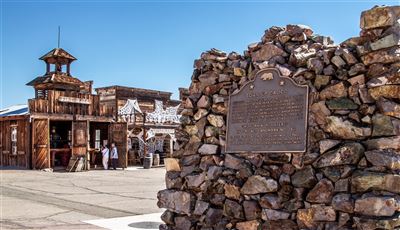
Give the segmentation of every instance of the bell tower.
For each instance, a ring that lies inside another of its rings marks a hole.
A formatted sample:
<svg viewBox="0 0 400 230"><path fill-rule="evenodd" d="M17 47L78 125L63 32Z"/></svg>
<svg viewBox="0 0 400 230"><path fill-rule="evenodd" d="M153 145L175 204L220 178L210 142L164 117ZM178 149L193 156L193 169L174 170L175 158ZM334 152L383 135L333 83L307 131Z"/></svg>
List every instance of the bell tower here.
<svg viewBox="0 0 400 230"><path fill-rule="evenodd" d="M70 73L70 64L77 59L70 54L68 52L61 48L56 48L39 58L39 59L44 61L46 64L46 74L49 74L51 71L51 65L55 66L54 67L53 72L58 73L62 73L63 71L63 67L65 64L66 68L65 72L68 76L72 75Z"/></svg>
<svg viewBox="0 0 400 230"><path fill-rule="evenodd" d="M70 67L71 63L77 59L62 48L55 48L38 59L46 62L46 71L44 75L36 78L27 84L29 86L34 86L36 98L47 98L48 93L50 90L57 91L70 91L90 93L91 91L91 82L83 82L76 78L71 75Z"/></svg>

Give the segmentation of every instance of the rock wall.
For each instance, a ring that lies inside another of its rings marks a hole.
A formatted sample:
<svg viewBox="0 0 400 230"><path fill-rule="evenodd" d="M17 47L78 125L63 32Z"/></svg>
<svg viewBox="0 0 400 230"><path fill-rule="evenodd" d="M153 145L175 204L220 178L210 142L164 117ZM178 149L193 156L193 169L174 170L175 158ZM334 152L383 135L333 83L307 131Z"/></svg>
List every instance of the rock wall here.
<svg viewBox="0 0 400 230"><path fill-rule="evenodd" d="M387 7L376 7L362 13L360 26L362 30L359 37L351 38L336 46L329 37L315 36L309 27L289 24L285 28L275 27L266 30L261 42L249 45L243 55L233 52L228 54L215 49L202 53L201 58L195 61L189 98L184 102L185 108L182 114L182 134L175 148L174 158L167 159L166 188L158 193L158 206L167 209L162 216L164 223L159 229L200 229L204 230L221 229L253 230L260 229L282 230L297 229L394 229L400 226L400 48L400 6ZM310 87L309 96L308 143L306 153L257 153L230 154L224 152L228 96L254 77L257 71L269 67L277 68L283 76L289 77L299 84L306 84Z"/></svg>

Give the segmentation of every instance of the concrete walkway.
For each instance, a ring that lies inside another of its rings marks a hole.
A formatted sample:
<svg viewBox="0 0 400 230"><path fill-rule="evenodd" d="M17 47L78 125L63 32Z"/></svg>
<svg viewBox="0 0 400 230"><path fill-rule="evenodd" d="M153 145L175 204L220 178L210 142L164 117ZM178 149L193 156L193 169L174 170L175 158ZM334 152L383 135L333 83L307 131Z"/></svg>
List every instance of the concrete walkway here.
<svg viewBox="0 0 400 230"><path fill-rule="evenodd" d="M156 192L165 187L164 182L165 168L156 168L147 170L143 169L129 170L96 170L85 172L66 173L60 172L47 172L27 170L0 170L1 187L1 196L0 229L102 229L106 228L113 229L108 225L94 225L89 221L126 217L130 218L137 215L158 213L163 212L157 206ZM160 218L153 218L156 223Z"/></svg>

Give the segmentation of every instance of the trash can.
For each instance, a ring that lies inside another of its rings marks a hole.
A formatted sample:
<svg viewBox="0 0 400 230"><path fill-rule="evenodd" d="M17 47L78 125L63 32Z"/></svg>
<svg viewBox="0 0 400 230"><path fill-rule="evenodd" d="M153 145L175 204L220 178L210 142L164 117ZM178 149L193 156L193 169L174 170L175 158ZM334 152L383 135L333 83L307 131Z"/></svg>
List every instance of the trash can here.
<svg viewBox="0 0 400 230"><path fill-rule="evenodd" d="M143 165L144 168L146 169L150 169L153 163L153 153L147 153L144 158Z"/></svg>

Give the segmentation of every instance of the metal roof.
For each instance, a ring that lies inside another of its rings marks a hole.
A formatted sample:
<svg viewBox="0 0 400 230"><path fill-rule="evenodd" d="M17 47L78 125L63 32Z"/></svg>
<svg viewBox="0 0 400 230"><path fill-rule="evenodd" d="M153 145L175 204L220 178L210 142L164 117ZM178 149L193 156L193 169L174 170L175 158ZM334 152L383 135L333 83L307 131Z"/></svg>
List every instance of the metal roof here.
<svg viewBox="0 0 400 230"><path fill-rule="evenodd" d="M21 115L25 115L29 114L28 106L26 105L15 105L1 109L0 110L0 117L12 116Z"/></svg>

